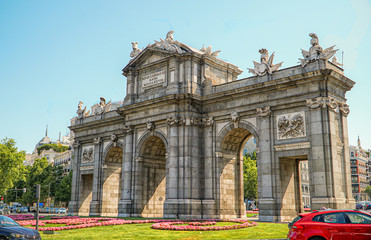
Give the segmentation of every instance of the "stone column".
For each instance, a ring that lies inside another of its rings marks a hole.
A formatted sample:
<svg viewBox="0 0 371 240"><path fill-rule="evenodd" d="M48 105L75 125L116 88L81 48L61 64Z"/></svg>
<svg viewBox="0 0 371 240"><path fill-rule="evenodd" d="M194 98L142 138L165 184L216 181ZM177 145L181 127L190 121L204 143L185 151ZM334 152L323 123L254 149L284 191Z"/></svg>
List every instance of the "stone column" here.
<svg viewBox="0 0 371 240"><path fill-rule="evenodd" d="M102 181L101 183L102 175L102 155L101 157L102 139L100 138L95 138L94 141L94 166L93 179L93 183L92 200L90 204L90 210L89 215L92 216L97 216L101 214L101 201Z"/></svg>
<svg viewBox="0 0 371 240"><path fill-rule="evenodd" d="M68 214L71 215L78 215L79 211L78 200L79 202L79 191L80 181L79 183L80 177L80 173L79 169L80 165L80 159L81 145L78 141L73 144L73 159L71 164L73 173L72 178L71 200L69 203Z"/></svg>
<svg viewBox="0 0 371 240"><path fill-rule="evenodd" d="M132 200L131 195L132 197L132 166L133 158L132 160L133 154L133 130L132 126L124 126L124 132L126 133L125 140L123 157L122 164L122 193L121 198L119 204L119 217L130 217L133 212Z"/></svg>
<svg viewBox="0 0 371 240"><path fill-rule="evenodd" d="M133 217L141 217L141 212L147 201L144 200L145 196L144 197L143 185L143 181L144 181L143 177L144 173L143 164L144 159L141 157L135 157L134 162L134 168L133 179L134 183L132 184L133 188L131 196L132 200L131 204L133 209L131 215Z"/></svg>
<svg viewBox="0 0 371 240"><path fill-rule="evenodd" d="M355 201L352 194L351 174L350 171L350 162L349 157L350 159L349 143L348 134L347 117L350 112L349 107L346 103L340 103L339 110L340 110L341 118L341 122L342 130L341 128L343 139L343 155L344 167L343 172L344 170L345 192L346 204L345 208L350 209L354 207L355 205Z"/></svg>
<svg viewBox="0 0 371 240"><path fill-rule="evenodd" d="M214 122L212 117L207 119L203 119L204 133L204 144L203 148L204 168L204 188L202 204L202 218L207 219L211 219L216 217L215 206L215 197L214 192L215 188L214 181L215 167L215 163L213 158L215 149L213 147L213 124Z"/></svg>
<svg viewBox="0 0 371 240"><path fill-rule="evenodd" d="M237 166L239 177L238 187L239 187L238 191L238 195L239 197L237 200L239 205L239 209L237 213L238 214L238 218L247 218L246 213L246 208L244 204L244 196L243 173L243 156L239 156L238 163L237 161Z"/></svg>
<svg viewBox="0 0 371 240"><path fill-rule="evenodd" d="M188 218L192 217L197 218L202 218L201 209L201 175L202 174L200 167L200 133L202 125L202 119L198 119L196 124L189 126L189 134L188 138L189 146L189 153L187 154L189 158L186 161L188 162L186 172L188 168L188 175L189 187L190 187L189 191L190 195L187 197L190 201L185 204L186 208L191 210L185 214L185 218ZM196 86L196 82L193 82L193 85Z"/></svg>
<svg viewBox="0 0 371 240"><path fill-rule="evenodd" d="M184 124L184 118L171 117L167 121L169 128L169 136L168 147L169 151L167 156L166 171L166 199L164 203L164 218L178 218L178 210L179 188L179 183L178 181L179 177L178 172L179 168L178 164L179 154L179 126Z"/></svg>
<svg viewBox="0 0 371 240"><path fill-rule="evenodd" d="M273 193L272 170L272 150L271 146L272 142L271 135L272 137L272 127L271 125L273 117L271 113L270 106L266 107L257 109L257 114L260 121L257 122L259 131L259 148L258 169L260 178L258 178L259 200L259 221L275 221L277 213L276 204Z"/></svg>
<svg viewBox="0 0 371 240"><path fill-rule="evenodd" d="M345 208L351 208L353 201L349 201L347 196L351 191L350 187L349 158L346 119L344 119L344 114L349 113L349 108L331 97L318 97L316 98L307 100L307 105L310 110L309 112L311 128L311 158L308 163L309 167L310 177L311 205L312 209L319 209L322 207L338 209Z"/></svg>

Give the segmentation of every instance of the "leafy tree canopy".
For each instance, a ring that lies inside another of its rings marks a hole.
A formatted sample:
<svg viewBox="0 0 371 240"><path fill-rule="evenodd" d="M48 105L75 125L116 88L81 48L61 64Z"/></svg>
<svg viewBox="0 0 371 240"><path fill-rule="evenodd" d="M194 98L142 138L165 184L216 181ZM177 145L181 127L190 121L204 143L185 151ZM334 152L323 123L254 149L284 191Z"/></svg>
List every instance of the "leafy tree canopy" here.
<svg viewBox="0 0 371 240"><path fill-rule="evenodd" d="M0 194L4 194L9 188L13 187L14 183L18 180L23 177L22 173L24 169L23 161L25 160L25 151L18 151L17 147L15 147L15 140L6 138L0 141L0 147Z"/></svg>
<svg viewBox="0 0 371 240"><path fill-rule="evenodd" d="M256 153L255 151L252 153L245 154L243 162L243 171L244 191L244 198L251 199L257 199L258 195L258 179L256 157Z"/></svg>
<svg viewBox="0 0 371 240"><path fill-rule="evenodd" d="M369 195L370 199L371 197L371 185L370 185L368 186L367 186L364 192Z"/></svg>

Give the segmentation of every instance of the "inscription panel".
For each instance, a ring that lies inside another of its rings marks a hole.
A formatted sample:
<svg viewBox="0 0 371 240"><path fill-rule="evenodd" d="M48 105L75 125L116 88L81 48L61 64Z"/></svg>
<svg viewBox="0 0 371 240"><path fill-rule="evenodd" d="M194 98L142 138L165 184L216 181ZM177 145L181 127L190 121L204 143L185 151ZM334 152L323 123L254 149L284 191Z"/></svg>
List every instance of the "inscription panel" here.
<svg viewBox="0 0 371 240"><path fill-rule="evenodd" d="M142 77L142 88L144 89L153 88L151 87L161 86L166 80L166 70L161 70L153 73L147 74Z"/></svg>

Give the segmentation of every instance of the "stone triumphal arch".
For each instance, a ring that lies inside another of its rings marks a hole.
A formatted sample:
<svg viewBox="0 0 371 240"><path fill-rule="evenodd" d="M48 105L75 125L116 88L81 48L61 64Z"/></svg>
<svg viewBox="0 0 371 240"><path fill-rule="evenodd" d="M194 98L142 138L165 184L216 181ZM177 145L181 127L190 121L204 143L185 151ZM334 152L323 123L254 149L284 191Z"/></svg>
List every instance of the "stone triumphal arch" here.
<svg viewBox="0 0 371 240"><path fill-rule="evenodd" d="M75 136L74 143L73 180L71 201L69 205L69 213L74 215L133 216L176 218L236 218L245 216L243 193L242 149L249 137L254 137L257 147L259 218L263 221L285 221L303 210L301 195L299 162L307 159L309 167L311 205L314 210L323 206L333 208L353 208L350 179L347 119L349 111L345 96L355 83L343 75L343 70L335 60L329 61L336 51L333 47L323 49L319 44L317 34L310 34L311 39L309 51L302 50L301 65L279 70L282 63L275 64L266 49L260 49L260 62L254 62L254 68L248 70L255 76L237 80L242 71L236 66L217 57L220 51L213 51L210 45L199 50L174 40L172 30L165 37L140 51L136 43L132 43L131 59L122 72L127 79L127 95L122 103L107 102L104 97L88 111L79 103L77 114L70 127Z"/></svg>

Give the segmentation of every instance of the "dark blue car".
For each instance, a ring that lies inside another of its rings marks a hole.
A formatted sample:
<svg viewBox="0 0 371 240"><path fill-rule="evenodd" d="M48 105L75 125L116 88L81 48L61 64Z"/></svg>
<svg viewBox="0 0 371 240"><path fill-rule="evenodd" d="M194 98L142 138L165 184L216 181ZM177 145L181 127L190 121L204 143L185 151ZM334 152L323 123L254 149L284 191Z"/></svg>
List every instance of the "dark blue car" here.
<svg viewBox="0 0 371 240"><path fill-rule="evenodd" d="M0 240L11 240L15 239L20 240L26 240L33 239L40 240L41 238L39 232L35 230L26 228L21 226L13 220L11 218L4 216L0 216Z"/></svg>

